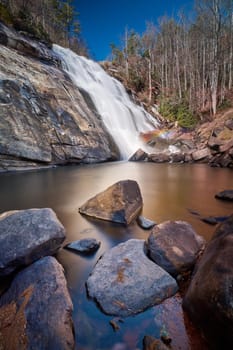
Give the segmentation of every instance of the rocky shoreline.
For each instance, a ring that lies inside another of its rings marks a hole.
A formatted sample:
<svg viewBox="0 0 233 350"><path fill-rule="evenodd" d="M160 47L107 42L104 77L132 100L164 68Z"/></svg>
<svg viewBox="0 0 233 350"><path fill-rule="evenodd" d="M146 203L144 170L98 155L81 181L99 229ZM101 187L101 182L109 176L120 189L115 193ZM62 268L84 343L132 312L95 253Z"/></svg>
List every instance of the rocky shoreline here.
<svg viewBox="0 0 233 350"><path fill-rule="evenodd" d="M166 130L166 134L170 135L165 138L158 136L153 132L142 135L142 137L150 148L149 152L139 149L130 157L129 161L139 161L159 163L206 163L213 167L233 168L233 109L222 114L215 122L209 122L200 126L196 132L185 132L181 129L173 128Z"/></svg>

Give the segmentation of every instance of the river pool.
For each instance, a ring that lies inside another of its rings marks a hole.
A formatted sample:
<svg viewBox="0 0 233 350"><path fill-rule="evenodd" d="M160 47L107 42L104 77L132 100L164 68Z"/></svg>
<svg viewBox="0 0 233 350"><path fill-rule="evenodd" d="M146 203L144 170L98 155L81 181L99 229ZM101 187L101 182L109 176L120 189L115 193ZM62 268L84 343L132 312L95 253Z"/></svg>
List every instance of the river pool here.
<svg viewBox="0 0 233 350"><path fill-rule="evenodd" d="M137 181L141 189L144 205L142 215L159 223L166 220L185 220L192 224L195 230L209 240L215 228L201 221L199 216L190 212L196 211L202 216L223 216L231 214L233 210L232 203L217 200L213 197L217 192L227 189L233 188L233 171L228 169L212 168L203 164L188 165L180 164L158 164L148 163L118 162L96 165L74 166L61 167L33 172L11 173L0 173L0 212L16 209L51 207L65 227L67 232L66 243L75 240L88 237L94 237L101 241L101 246L95 255L88 256L80 255L63 249L58 253L57 257L64 267L69 289L74 305L74 311L73 315L76 337L76 346L78 350L131 350L142 349L142 339L145 334L159 337L161 329L167 329L172 337L172 349L186 350L190 348L189 342L182 321L176 317L180 310L180 301L175 301L176 305L171 307L168 302L162 307L154 307L134 317L129 317L124 320L114 320L121 328L116 332L109 323L114 317L104 315L98 308L93 301L88 299L85 286L88 276L99 257L107 250L119 243L132 238L147 239L149 232L143 230L134 223L125 228L120 225L92 219L80 215L78 209L86 200L119 180L132 179Z"/></svg>

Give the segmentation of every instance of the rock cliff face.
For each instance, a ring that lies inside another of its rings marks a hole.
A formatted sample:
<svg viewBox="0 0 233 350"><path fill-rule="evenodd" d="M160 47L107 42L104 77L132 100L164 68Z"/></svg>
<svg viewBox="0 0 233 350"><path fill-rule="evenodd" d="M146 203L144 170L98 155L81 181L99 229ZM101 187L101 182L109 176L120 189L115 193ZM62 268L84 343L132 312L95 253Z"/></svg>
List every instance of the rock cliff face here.
<svg viewBox="0 0 233 350"><path fill-rule="evenodd" d="M91 163L117 159L118 155L115 144L106 131L100 117L93 108L89 108L85 98L60 67L59 58L45 45L27 38L0 24L0 171L39 167L51 165L73 163Z"/></svg>

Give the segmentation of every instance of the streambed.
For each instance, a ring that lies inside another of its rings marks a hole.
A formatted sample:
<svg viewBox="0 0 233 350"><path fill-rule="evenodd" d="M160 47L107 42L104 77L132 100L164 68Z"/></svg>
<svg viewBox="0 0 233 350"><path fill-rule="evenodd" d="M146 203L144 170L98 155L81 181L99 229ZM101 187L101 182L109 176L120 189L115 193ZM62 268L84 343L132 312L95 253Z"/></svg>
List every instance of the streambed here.
<svg viewBox="0 0 233 350"><path fill-rule="evenodd" d="M120 162L107 164L65 167L44 170L36 172L16 173L5 173L0 175L0 212L15 209L22 209L40 207L51 207L57 214L67 231L66 243L81 238L93 237L101 241L101 246L95 255L88 256L80 255L62 249L57 258L64 266L70 292L74 305L74 311L73 315L75 328L77 349L82 350L131 350L142 349L142 339L145 333L159 338L161 330L167 330L172 338L172 348L185 350L189 349L189 341L183 324L179 298L170 299L161 306L152 308L137 316L126 318L123 323L118 320L114 320L121 328L115 332L109 323L114 317L104 315L98 308L93 301L89 300L86 294L85 282L95 263L104 252L119 243L132 238L147 239L149 232L142 230L135 222L126 228L115 224L83 217L78 212L78 208L89 198L117 181L125 179L132 179L137 181L140 187L144 203L143 215L159 223L166 220L185 220L192 224L195 230L209 240L215 228L202 222L199 216L192 214L189 210L197 212L204 216L222 216L232 214L232 203L223 202L215 199L214 195L218 192L233 187L232 169L211 168L203 164L186 165L180 164L164 164Z"/></svg>

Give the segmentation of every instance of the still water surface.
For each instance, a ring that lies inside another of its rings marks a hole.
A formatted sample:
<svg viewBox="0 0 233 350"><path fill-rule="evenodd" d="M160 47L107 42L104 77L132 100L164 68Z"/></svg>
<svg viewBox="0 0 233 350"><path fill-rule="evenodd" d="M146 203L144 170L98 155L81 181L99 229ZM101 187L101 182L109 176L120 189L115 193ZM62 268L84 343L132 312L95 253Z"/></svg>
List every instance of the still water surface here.
<svg viewBox="0 0 233 350"><path fill-rule="evenodd" d="M172 348L186 350L190 348L189 342L184 333L183 325L169 309L169 305L162 310L158 307L154 307L139 315L125 319L123 323L118 321L120 328L116 333L108 322L114 317L104 315L98 308L93 301L87 299L85 284L88 276L99 257L107 250L119 243L132 238L146 239L149 233L140 229L135 222L126 228L119 225L87 218L78 214L78 208L88 199L117 181L127 179L133 179L137 181L140 187L144 203L143 210L143 215L159 223L166 220L185 220L192 224L196 231L209 240L215 228L203 223L198 216L191 214L189 209L199 212L203 216L222 216L231 214L233 210L232 203L223 202L215 199L214 195L218 192L228 188L233 188L233 171L228 169L211 168L205 165L182 165L120 162L96 165L65 167L34 172L18 173L6 173L0 175L0 212L16 209L50 207L54 210L66 229L67 233L66 243L83 238L94 237L101 241L101 247L95 255L87 257L62 249L58 255L58 259L64 266L70 292L74 305L73 317L75 326L76 338L76 349L81 350L129 350L142 349L142 339L145 334L159 337L161 327L167 328L173 337ZM166 318L171 320L174 316L173 326L169 329Z"/></svg>

